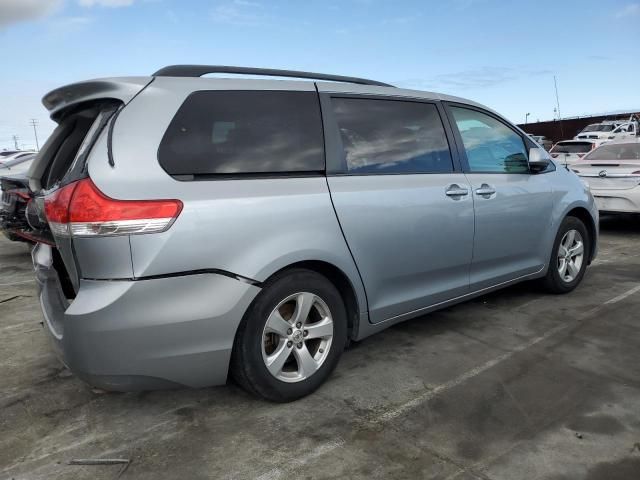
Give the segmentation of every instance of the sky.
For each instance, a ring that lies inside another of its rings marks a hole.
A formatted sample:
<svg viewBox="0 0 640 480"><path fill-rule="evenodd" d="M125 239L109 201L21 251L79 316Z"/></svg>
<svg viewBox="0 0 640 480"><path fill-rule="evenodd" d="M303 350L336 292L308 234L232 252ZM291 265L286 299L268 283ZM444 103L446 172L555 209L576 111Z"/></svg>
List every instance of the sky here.
<svg viewBox="0 0 640 480"><path fill-rule="evenodd" d="M35 142L30 120L37 119L40 146L55 126L40 101L43 95L58 86L87 79L114 76L147 75L168 64L194 63L294 69L372 78L401 87L433 91L469 98L493 108L515 123L523 123L528 112L528 121L553 119L556 105L554 74L557 80L562 117L640 108L640 0L544 0L532 1L482 0L394 1L378 0L289 0L0 0L0 150L13 147L13 135L17 135L20 148L34 148Z"/></svg>

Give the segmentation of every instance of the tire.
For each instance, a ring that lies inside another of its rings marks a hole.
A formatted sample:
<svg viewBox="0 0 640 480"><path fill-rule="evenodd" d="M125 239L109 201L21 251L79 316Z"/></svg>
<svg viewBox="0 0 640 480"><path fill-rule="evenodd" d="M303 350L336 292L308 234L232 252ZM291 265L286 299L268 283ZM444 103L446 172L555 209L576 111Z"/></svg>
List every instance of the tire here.
<svg viewBox="0 0 640 480"><path fill-rule="evenodd" d="M267 282L247 311L236 333L231 361L230 372L235 381L248 392L274 402L289 402L308 395L317 389L329 376L337 364L347 342L347 317L345 305L338 290L327 278L313 271L302 269L292 269ZM305 305L310 305L309 314L305 317Z"/></svg>
<svg viewBox="0 0 640 480"><path fill-rule="evenodd" d="M591 240L588 230L580 219L570 216L564 219L559 229L554 242L547 273L543 280L543 284L547 291L556 294L563 294L573 291L581 282L587 266L591 249ZM571 248L572 252L568 252L569 258L565 255L563 264L561 256L566 252L566 246L571 239L569 236L570 232L574 232L574 247ZM576 242L582 242L582 251L579 263L578 260L579 254L571 258L571 254L580 251L580 249L575 250ZM561 274L560 269L564 269L565 275ZM561 246L565 248L561 252ZM573 269L570 267L573 263Z"/></svg>

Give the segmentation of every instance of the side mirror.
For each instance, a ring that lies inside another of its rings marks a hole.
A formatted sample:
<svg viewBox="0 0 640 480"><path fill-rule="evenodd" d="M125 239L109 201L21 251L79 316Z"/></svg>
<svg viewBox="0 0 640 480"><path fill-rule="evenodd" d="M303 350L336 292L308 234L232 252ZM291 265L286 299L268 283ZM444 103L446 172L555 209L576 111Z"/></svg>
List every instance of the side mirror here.
<svg viewBox="0 0 640 480"><path fill-rule="evenodd" d="M548 167L551 162L551 158L549 154L546 150L542 148L537 147L529 149L529 167L532 172L537 173L543 171Z"/></svg>

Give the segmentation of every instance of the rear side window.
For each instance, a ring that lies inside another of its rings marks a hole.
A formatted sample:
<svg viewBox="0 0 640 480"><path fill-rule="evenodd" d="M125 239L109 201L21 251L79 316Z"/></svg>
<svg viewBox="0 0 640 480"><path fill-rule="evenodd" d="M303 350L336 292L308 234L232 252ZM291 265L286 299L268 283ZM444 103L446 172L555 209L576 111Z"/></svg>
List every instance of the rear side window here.
<svg viewBox="0 0 640 480"><path fill-rule="evenodd" d="M364 173L392 174L403 173L443 173L453 171L452 159L443 125L436 106L432 104L406 101L345 98L332 98L333 114L337 122L344 150L343 169L347 172L355 174Z"/></svg>
<svg viewBox="0 0 640 480"><path fill-rule="evenodd" d="M574 153L586 153L592 150L593 144L590 142L559 142L549 151L555 153L565 153L569 154Z"/></svg>
<svg viewBox="0 0 640 480"><path fill-rule="evenodd" d="M503 173L529 173L527 149L522 137L505 124L491 116L474 110L458 107L450 107L463 142L469 165L470 172Z"/></svg>
<svg viewBox="0 0 640 480"><path fill-rule="evenodd" d="M320 172L324 170L323 132L318 98L316 92L264 91L198 91L189 96L175 115L163 137L158 153L160 165L171 175L223 175L310 172Z"/></svg>
<svg viewBox="0 0 640 480"><path fill-rule="evenodd" d="M606 144L599 147L583 158L587 160L640 160L640 143L625 143L623 144Z"/></svg>

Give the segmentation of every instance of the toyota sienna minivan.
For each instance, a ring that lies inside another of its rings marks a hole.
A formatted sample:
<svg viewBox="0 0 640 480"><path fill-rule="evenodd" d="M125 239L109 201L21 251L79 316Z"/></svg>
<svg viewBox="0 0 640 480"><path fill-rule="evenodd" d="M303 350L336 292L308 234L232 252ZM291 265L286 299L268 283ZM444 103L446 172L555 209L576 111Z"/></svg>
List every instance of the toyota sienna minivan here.
<svg viewBox="0 0 640 480"><path fill-rule="evenodd" d="M327 380L348 342L360 340L389 326L520 281L538 279L553 293L566 293L576 288L597 251L598 213L589 190L574 173L556 163L522 131L495 112L472 101L434 93L401 89L375 81L341 76L249 68L187 65L166 67L151 76L99 79L65 86L48 93L42 101L58 125L30 169L30 187L34 196L26 212L41 241L32 252L46 328L62 361L81 379L103 389L120 391L220 385L230 376L246 390L271 401L288 401L307 395ZM227 78L203 77L214 73L227 73Z"/></svg>

